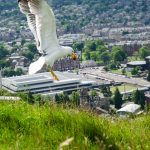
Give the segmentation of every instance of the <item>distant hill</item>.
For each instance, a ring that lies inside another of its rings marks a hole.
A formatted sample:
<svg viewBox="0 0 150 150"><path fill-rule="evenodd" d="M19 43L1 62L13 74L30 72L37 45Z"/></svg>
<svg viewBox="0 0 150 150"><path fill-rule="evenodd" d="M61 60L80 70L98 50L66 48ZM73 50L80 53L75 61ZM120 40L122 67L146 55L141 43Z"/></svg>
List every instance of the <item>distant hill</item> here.
<svg viewBox="0 0 150 150"><path fill-rule="evenodd" d="M107 26L126 26L133 25L131 26L138 25L150 25L150 1L146 0L62 0L49 0L49 2L53 8L55 12L57 20L58 27L63 33L67 33L71 32L74 33L76 32L83 31L87 28L92 25L95 25L95 28L98 28L102 26L106 27ZM4 19L6 23L8 20L16 21L25 20L25 16L23 15L18 11L17 0L0 0L0 15L1 23ZM0 26L4 25L0 23Z"/></svg>

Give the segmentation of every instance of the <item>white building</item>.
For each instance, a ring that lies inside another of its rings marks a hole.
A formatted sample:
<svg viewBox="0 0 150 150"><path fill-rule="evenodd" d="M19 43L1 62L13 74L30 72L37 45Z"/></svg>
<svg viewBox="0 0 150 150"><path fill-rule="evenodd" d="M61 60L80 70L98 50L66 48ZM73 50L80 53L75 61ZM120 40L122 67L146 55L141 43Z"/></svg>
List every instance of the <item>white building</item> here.
<svg viewBox="0 0 150 150"><path fill-rule="evenodd" d="M89 88L96 84L96 82L94 81L88 80L83 77L83 76L75 74L76 73L62 72L55 72L60 80L61 81L55 81L49 72L44 72L46 73L42 73L31 75L26 75L14 77L4 78L2 78L2 85L3 87L11 92L28 92L26 91L33 93L45 94L54 93L58 93L63 91L67 91L68 92L83 88Z"/></svg>
<svg viewBox="0 0 150 150"><path fill-rule="evenodd" d="M127 105L118 110L117 109L117 114L120 116L126 116L132 114L138 114L140 111L141 106L137 104L134 104L130 103L132 104L127 104Z"/></svg>

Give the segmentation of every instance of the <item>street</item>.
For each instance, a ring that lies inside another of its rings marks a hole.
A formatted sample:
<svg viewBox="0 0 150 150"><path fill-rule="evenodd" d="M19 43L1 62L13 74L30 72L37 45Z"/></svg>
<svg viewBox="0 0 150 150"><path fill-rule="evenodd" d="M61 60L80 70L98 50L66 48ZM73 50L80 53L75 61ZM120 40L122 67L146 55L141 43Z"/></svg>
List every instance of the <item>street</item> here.
<svg viewBox="0 0 150 150"><path fill-rule="evenodd" d="M107 81L116 82L127 83L136 85L146 87L150 87L150 82L147 81L142 78L128 77L124 75L120 75L108 72L103 71L102 68L104 67L97 67L93 68L85 68L81 70L80 71L81 74L91 75L92 76L96 78L94 79L100 78L98 79L103 79L103 80L105 79Z"/></svg>

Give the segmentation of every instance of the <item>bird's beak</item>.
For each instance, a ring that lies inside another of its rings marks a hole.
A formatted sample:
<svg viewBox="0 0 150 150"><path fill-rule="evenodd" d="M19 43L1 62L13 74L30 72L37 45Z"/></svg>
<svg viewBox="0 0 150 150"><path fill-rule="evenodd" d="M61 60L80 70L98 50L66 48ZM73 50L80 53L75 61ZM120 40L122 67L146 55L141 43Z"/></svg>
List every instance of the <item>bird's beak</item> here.
<svg viewBox="0 0 150 150"><path fill-rule="evenodd" d="M77 56L76 53L73 52L71 58L72 56L72 60L75 60L73 61L77 60Z"/></svg>

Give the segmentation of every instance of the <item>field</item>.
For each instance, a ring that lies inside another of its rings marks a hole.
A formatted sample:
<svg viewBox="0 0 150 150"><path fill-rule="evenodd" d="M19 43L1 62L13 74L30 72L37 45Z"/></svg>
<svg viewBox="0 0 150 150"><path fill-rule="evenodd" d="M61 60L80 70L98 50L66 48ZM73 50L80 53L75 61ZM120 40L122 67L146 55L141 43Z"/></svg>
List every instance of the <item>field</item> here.
<svg viewBox="0 0 150 150"><path fill-rule="evenodd" d="M119 91L122 92L130 91L138 89L137 88L137 86L130 84L125 84L115 87L113 86L112 85L111 90L113 93L114 93L117 87L118 87Z"/></svg>
<svg viewBox="0 0 150 150"><path fill-rule="evenodd" d="M110 117L108 118L96 116L91 113L75 109L63 108L62 106L58 106L50 104L45 104L44 106L32 105L27 104L24 102L8 103L0 102L0 150L5 150L58 150L56 149L63 150L105 150L109 149L114 150L126 150L130 149L135 150L150 150L150 115L141 116L133 119L122 119ZM63 145L66 145L63 149ZM65 143L61 143L65 141Z"/></svg>
<svg viewBox="0 0 150 150"><path fill-rule="evenodd" d="M117 69L119 70L111 70L111 72L117 74L122 75L122 69ZM126 72L126 74L128 77L132 77L132 76L131 72L127 71L129 72Z"/></svg>

